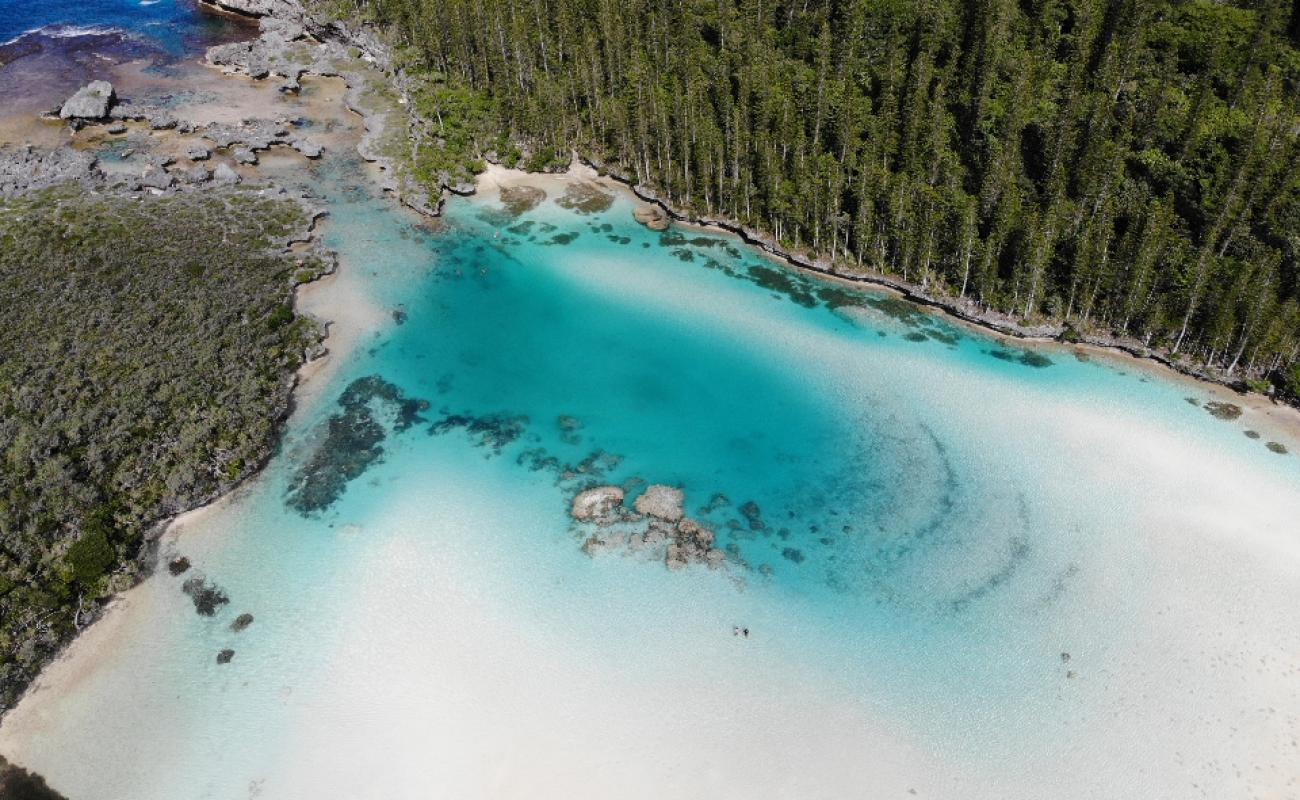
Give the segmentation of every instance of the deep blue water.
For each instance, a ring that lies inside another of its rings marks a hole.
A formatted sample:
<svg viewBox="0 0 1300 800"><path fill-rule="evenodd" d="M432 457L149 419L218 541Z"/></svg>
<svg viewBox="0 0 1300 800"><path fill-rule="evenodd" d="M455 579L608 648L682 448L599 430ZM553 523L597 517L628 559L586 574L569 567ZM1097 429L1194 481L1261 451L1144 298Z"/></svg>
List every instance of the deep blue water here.
<svg viewBox="0 0 1300 800"><path fill-rule="evenodd" d="M79 50L120 51L132 49L141 53L155 52L161 58L178 58L250 30L249 24L221 14L201 10L196 0L98 0L89 3L72 0L48 0L40 2L20 2L16 0L0 0L0 65L20 57L29 57L43 50L75 52Z"/></svg>

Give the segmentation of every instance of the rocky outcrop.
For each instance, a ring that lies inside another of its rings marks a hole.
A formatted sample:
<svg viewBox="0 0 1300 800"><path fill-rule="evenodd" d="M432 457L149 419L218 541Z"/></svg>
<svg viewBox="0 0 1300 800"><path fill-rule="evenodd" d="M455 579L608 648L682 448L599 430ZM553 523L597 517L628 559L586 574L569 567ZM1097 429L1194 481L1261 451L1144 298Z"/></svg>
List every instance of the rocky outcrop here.
<svg viewBox="0 0 1300 800"><path fill-rule="evenodd" d="M579 535L585 535L583 550L590 555L606 552L633 553L661 560L669 568L678 569L697 562L716 569L726 561L726 553L714 547L715 534L709 527L683 515L684 493L681 489L663 484L651 484L634 502L635 513L629 512L623 504L624 489L617 486L599 486L587 489L575 496L570 513L577 524Z"/></svg>
<svg viewBox="0 0 1300 800"><path fill-rule="evenodd" d="M229 73L245 75L258 80L276 76L282 79L281 91L299 92L302 76L342 77L348 87L344 105L364 119L365 132L356 150L366 160L377 164L381 170L380 186L395 195L400 202L426 215L438 215L442 198L415 179L409 160L413 147L404 75L384 65L392 64L385 47L371 31L335 21L326 26L318 24L293 3L282 13L274 7L283 0L267 3L256 0L238 0L239 12L262 17L261 35L255 40L211 47L207 53L207 63ZM387 72L390 86L399 98L373 90L380 68ZM319 146L303 140L300 146L288 140L279 143L290 145L309 158L319 156ZM457 190L472 191L472 185L453 185Z"/></svg>
<svg viewBox="0 0 1300 800"><path fill-rule="evenodd" d="M241 15L253 17L273 17L279 19L291 20L296 19L300 20L307 18L304 9L296 0L199 0L202 5Z"/></svg>
<svg viewBox="0 0 1300 800"><path fill-rule="evenodd" d="M657 205L647 205L634 208L633 215L635 220L653 231L663 231L668 229L671 220L667 213Z"/></svg>
<svg viewBox="0 0 1300 800"><path fill-rule="evenodd" d="M576 520L601 524L609 524L617 519L617 512L624 502L624 490L614 486L599 486L581 492L572 500L571 515Z"/></svg>
<svg viewBox="0 0 1300 800"><path fill-rule="evenodd" d="M643 493L637 498L634 504L636 510L639 514L651 516L671 522L677 522L683 518L683 510L684 492L680 489L662 484L654 484L647 487Z"/></svg>
<svg viewBox="0 0 1300 800"><path fill-rule="evenodd" d="M80 89L61 106L58 117L65 120L100 120L107 117L111 106L116 100L115 90L110 82L96 79Z"/></svg>
<svg viewBox="0 0 1300 800"><path fill-rule="evenodd" d="M0 147L0 197L8 197L30 191L70 182L80 183L88 189L102 184L104 176L98 165L96 157L89 153L64 147L52 150L38 150L26 145L25 147Z"/></svg>

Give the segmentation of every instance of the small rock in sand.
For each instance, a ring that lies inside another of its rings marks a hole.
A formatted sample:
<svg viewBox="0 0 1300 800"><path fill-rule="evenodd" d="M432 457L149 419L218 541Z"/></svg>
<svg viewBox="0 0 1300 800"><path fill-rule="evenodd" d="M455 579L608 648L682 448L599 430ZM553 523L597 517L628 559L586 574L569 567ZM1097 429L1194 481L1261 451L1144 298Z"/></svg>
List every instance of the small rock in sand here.
<svg viewBox="0 0 1300 800"><path fill-rule="evenodd" d="M235 161L241 164L254 165L258 163L258 157L251 149L245 148L238 148L233 151L232 155Z"/></svg>
<svg viewBox="0 0 1300 800"><path fill-rule="evenodd" d="M186 157L193 161L202 161L210 158L211 152L209 148L200 144L189 145L186 151Z"/></svg>
<svg viewBox="0 0 1300 800"><path fill-rule="evenodd" d="M234 649L222 649L217 655L216 660L218 664L227 664L232 660L235 653Z"/></svg>
<svg viewBox="0 0 1300 800"><path fill-rule="evenodd" d="M254 619L253 615L249 613L242 613L230 624L230 629L235 632L243 631L253 623Z"/></svg>
<svg viewBox="0 0 1300 800"><path fill-rule="evenodd" d="M127 132L127 126L119 122L110 125L107 129L107 133L115 135L122 134Z"/></svg>

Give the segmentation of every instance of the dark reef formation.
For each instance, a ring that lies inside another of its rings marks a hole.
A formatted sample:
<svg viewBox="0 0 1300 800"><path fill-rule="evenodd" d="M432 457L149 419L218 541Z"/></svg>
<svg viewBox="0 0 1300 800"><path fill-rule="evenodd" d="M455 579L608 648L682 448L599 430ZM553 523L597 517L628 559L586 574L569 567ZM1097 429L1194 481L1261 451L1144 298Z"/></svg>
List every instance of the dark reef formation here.
<svg viewBox="0 0 1300 800"><path fill-rule="evenodd" d="M426 400L406 397L400 388L376 374L353 381L337 400L342 412L333 415L325 422L316 447L295 476L287 493L286 505L305 516L311 516L330 507L346 489L347 485L384 457L383 443L389 434L388 426L397 434L426 421L422 415L430 406ZM385 407L388 412L388 425L376 414L375 407Z"/></svg>

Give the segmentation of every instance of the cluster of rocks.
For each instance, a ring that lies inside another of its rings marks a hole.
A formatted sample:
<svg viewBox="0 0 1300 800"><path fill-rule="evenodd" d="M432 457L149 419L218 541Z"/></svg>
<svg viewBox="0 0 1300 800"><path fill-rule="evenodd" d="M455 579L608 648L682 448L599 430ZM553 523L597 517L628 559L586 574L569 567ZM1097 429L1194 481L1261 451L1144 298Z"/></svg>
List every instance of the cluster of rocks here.
<svg viewBox="0 0 1300 800"><path fill-rule="evenodd" d="M215 617L219 610L230 602L230 597L218 586L199 574L185 580L180 588L191 600L197 613L202 616ZM169 560L167 566L168 572L173 576L179 576L189 571L191 564L190 560L182 555ZM254 616L250 613L244 612L237 616L228 627L231 632L239 633L250 627L254 621ZM235 649L226 648L219 651L216 658L217 664L229 664L235 654Z"/></svg>
<svg viewBox="0 0 1300 800"><path fill-rule="evenodd" d="M245 119L239 125L215 124L200 128L178 119L168 110L118 102L113 86L105 81L92 81L69 98L58 111L58 116L78 129L92 124L104 124L108 133L117 135L129 132L123 120L147 122L152 130L173 129L186 135L200 129L202 138L227 151L236 163L246 165L258 164L257 153L276 145L288 146L309 159L321 158L324 148L318 143L293 131L294 124L283 120ZM65 148L47 152L7 149L0 150L0 197L76 180L89 187L103 185L106 177L93 155ZM190 165L167 170L175 161L169 157L151 157L138 176L130 177L115 176L115 181L128 191L150 190L166 191L181 185L198 185L210 182L229 185L241 182L242 178L230 164L222 163L211 169L199 163L210 159L213 148L196 141L185 149ZM123 159L134 153L135 147L122 152Z"/></svg>
<svg viewBox="0 0 1300 800"><path fill-rule="evenodd" d="M163 107L120 100L113 85L106 80L94 80L79 89L57 109L50 112L49 116L63 120L75 129L94 124L105 124L110 134L121 134L127 132L126 121L146 122L152 130L176 129L182 132L191 132L195 128L191 123L178 119L171 111Z"/></svg>
<svg viewBox="0 0 1300 800"><path fill-rule="evenodd" d="M104 176L92 154L68 148L59 148L51 150L38 150L29 145L22 147L0 147L0 197L9 197L25 192L73 182L92 188L102 183Z"/></svg>
<svg viewBox="0 0 1300 800"><path fill-rule="evenodd" d="M573 500L570 514L588 535L582 549L589 554L613 551L643 553L662 559L669 568L678 569L697 562L715 569L726 560L726 554L715 546L715 534L710 528L686 516L683 509L684 495L682 489L662 484L651 484L637 497L631 510L625 506L625 490L617 486L596 486L578 493Z"/></svg>
<svg viewBox="0 0 1300 800"><path fill-rule="evenodd" d="M344 22L332 22L328 29L318 25L292 0L223 0L213 5L260 18L260 37L250 41L214 46L206 52L207 63L224 71L260 80L275 77L282 80L281 91L298 92L303 75L342 78L349 88L343 99L347 108L365 119L365 133L356 148L361 157L380 166L382 189L392 193L403 203L426 215L438 215L442 198L431 195L421 182L415 180L408 167L392 156L396 148L412 148L410 130L404 131L399 140L389 117L399 117L404 126L411 122L400 106L410 104L406 96L406 76L389 68L390 60L385 46L369 30L354 29ZM370 88L373 83L372 65L380 69L390 69L390 84L400 96L395 105L378 97ZM444 182L452 192L472 193L473 184L455 184L449 177ZM308 150L299 150L312 158Z"/></svg>
<svg viewBox="0 0 1300 800"><path fill-rule="evenodd" d="M294 132L295 123L289 121L248 118L237 125L218 123L202 128L201 138L213 143L216 148L228 150L237 162L245 164L257 164L257 152L267 150L276 145L288 146L308 158L313 159L320 158L324 150L319 144ZM199 145L190 149L199 155L198 160L209 158L210 152L198 153Z"/></svg>

